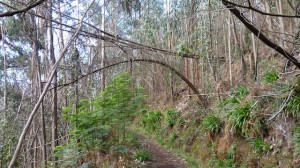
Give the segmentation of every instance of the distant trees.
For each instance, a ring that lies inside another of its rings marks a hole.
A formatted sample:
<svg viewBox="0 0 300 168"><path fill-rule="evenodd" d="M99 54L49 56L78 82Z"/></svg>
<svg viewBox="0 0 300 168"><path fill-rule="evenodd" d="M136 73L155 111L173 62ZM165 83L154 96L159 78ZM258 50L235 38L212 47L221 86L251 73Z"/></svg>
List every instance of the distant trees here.
<svg viewBox="0 0 300 168"><path fill-rule="evenodd" d="M193 99L197 96L202 102L207 103L217 95L227 91L237 83L242 82L260 82L262 76L261 69L282 66L287 69L285 60L277 58L275 52L264 46L269 46L299 68L299 20L300 16L298 0L277 1L261 0L234 1L226 0L215 0L199 1L191 0L183 1L167 0L163 1L151 0L143 2L138 0L106 1L95 1L87 13L87 17L81 23L80 16L84 14L90 1L79 1L79 5L71 1L53 1L38 0L33 2L28 0L0 1L1 36L0 93L2 97L0 105L0 166L7 167L10 160L12 160L11 166L19 164L25 167L38 167L43 164L48 165L56 159L51 157L50 147L45 144L52 143L51 150L61 143L70 141L65 130L71 125L61 120L61 108L77 102L81 99L93 100L99 90L105 90L106 86L113 78L117 74L125 70L129 71L134 84L143 86L149 95L147 100L155 104L173 103L183 93L188 92L189 97ZM154 64L134 63L134 60L151 60L170 66L173 72ZM91 73L100 68L123 61L127 63L98 73ZM19 145L15 148L17 140L19 136ZM225 7L231 12L224 12ZM11 155L16 148L15 156ZM86 74L88 78L81 77ZM186 83L181 81L186 78ZM78 109L76 104L73 109ZM75 87L66 87L71 85Z"/></svg>

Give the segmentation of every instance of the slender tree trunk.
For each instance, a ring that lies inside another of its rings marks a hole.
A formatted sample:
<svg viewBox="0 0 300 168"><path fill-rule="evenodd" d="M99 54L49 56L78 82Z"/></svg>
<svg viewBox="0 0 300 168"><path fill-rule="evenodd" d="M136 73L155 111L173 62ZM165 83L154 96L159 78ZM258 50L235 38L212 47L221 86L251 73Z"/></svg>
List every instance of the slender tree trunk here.
<svg viewBox="0 0 300 168"><path fill-rule="evenodd" d="M277 10L279 14L283 14L283 10L282 5L283 5L281 0L277 0L279 1L276 1L277 5ZM279 21L280 29L281 33L285 33L285 31L283 19L282 17L278 17ZM280 43L284 49L285 48L286 48L285 36L286 35L282 34L280 36Z"/></svg>
<svg viewBox="0 0 300 168"><path fill-rule="evenodd" d="M208 60L209 60L213 60L212 55L213 47L212 43L213 45L212 30L212 21L211 14L212 16L211 11L211 0L208 0L208 9L209 25L209 43L208 56ZM213 76L215 81L217 80L214 66L212 65L210 65ZM214 61L210 61L212 62Z"/></svg>
<svg viewBox="0 0 300 168"><path fill-rule="evenodd" d="M253 68L254 78L255 82L257 78L257 53L258 55L257 51L255 39L255 35L252 33L251 32L252 45L254 60L254 66ZM254 20L254 18L252 10L250 10L250 15L252 23Z"/></svg>
<svg viewBox="0 0 300 168"><path fill-rule="evenodd" d="M270 32L273 31L273 24L271 16L266 16L267 18L266 17L268 25L268 29ZM266 0L265 3L266 12L269 13L271 13L270 3L269 0ZM268 37L271 38L269 39L273 40L273 35L272 35Z"/></svg>
<svg viewBox="0 0 300 168"><path fill-rule="evenodd" d="M41 124L41 131L42 135L41 139L42 147L42 156L44 167L46 167L47 163L47 158L46 141L46 135L45 120L44 107L43 102L42 100L40 107L41 116L40 120ZM43 89L42 86L40 63L38 56L38 46L37 48L38 43L37 40L35 40L33 50L34 51L33 54L35 58L37 66L36 65L37 74L38 86L39 94L41 95Z"/></svg>
<svg viewBox="0 0 300 168"><path fill-rule="evenodd" d="M105 53L105 42L103 39L101 42L101 60L100 67L104 67L105 65L106 56ZM102 0L101 3L102 9L101 26L101 30L104 31L105 31L105 0ZM105 87L105 71L101 71L100 76L101 84L100 89L101 87L101 91L103 91ZM101 33L102 36L104 36L104 33Z"/></svg>
<svg viewBox="0 0 300 168"><path fill-rule="evenodd" d="M4 51L3 58L3 65L4 71L3 69L4 82L3 95L3 99L4 119L6 119L7 109L7 64L6 55Z"/></svg>
<svg viewBox="0 0 300 168"><path fill-rule="evenodd" d="M229 10L228 25L228 57L229 71L229 75L230 83L231 87L233 85L232 70L232 63L231 48L231 14Z"/></svg>
<svg viewBox="0 0 300 168"><path fill-rule="evenodd" d="M60 39L59 37L60 50L64 48L64 42L63 29L62 24L59 24L59 35ZM62 23L63 23L62 18L61 3L60 1L57 1L59 13L59 22ZM63 89L63 93L64 105L67 106L68 106L68 102L67 91L66 89ZM67 75L65 70L63 74L64 82L67 82ZM66 65L65 62L65 58L63 58L62 63L62 65Z"/></svg>
<svg viewBox="0 0 300 168"><path fill-rule="evenodd" d="M58 134L57 130L58 122L57 100L57 87L56 89L57 81L57 72L55 69L53 80L52 82L54 87L53 91L53 95L52 100L53 100L52 109L52 151L58 144ZM55 56L54 53L53 31L52 24L52 6L53 8L52 0L50 0L49 3L49 11L50 9L49 21L48 26L49 24L49 46L50 56L51 68L53 68L56 62ZM53 159L53 163L54 167L58 167L57 163L56 165L57 158L55 156Z"/></svg>

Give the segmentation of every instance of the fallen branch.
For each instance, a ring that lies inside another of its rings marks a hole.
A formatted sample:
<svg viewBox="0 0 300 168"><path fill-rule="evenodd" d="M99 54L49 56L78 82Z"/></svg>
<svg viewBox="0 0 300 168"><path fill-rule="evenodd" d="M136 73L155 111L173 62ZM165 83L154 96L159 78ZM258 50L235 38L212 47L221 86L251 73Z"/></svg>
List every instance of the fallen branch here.
<svg viewBox="0 0 300 168"><path fill-rule="evenodd" d="M249 30L256 36L265 44L276 51L283 56L293 63L296 67L300 69L300 64L298 60L292 55L277 44L274 43L270 40L258 29L253 25L251 23L243 14L243 13L236 8L237 6L226 0L221 0L224 6L244 24L248 30Z"/></svg>
<svg viewBox="0 0 300 168"><path fill-rule="evenodd" d="M268 122L275 118L279 113L281 113L284 108L291 97L292 93L294 90L295 89L292 89L289 94L287 98L286 98L282 104L281 108L278 110L279 111L274 114L267 120Z"/></svg>
<svg viewBox="0 0 300 168"><path fill-rule="evenodd" d="M27 132L38 109L43 99L47 92L55 73L59 63L62 59L64 56L66 52L69 47L77 37L79 33L82 26L83 19L91 6L94 2L95 1L92 1L85 13L81 19L81 20L76 31L69 40L66 45L62 50L57 61L54 65L52 69L51 68L51 73L49 78L45 86L43 91L40 96L39 99L31 113L23 130L19 138L18 143L13 156L10 162L9 167L9 168L13 168L15 165L15 163L20 152L21 147Z"/></svg>

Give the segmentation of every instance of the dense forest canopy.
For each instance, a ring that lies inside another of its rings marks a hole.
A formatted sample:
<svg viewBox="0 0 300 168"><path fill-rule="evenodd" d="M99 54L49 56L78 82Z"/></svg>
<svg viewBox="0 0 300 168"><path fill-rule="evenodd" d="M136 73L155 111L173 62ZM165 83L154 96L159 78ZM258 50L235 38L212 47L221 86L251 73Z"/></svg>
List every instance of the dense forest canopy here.
<svg viewBox="0 0 300 168"><path fill-rule="evenodd" d="M192 104L191 108L197 109L204 127L211 131L210 138L222 129L225 135L228 125L235 123L240 111L246 115L241 117L244 122L233 124L232 128L242 136L263 147L266 139L271 139L272 134L267 135L259 131L265 130L252 125L269 125L269 132L280 132L276 126L279 121L278 117L286 117L289 125L282 128L287 137L284 141L295 153L289 161L299 165L298 155L300 150L300 131L292 131L299 117L299 70L300 0L147 0L0 0L0 6L0 144L0 167L59 167L62 156L54 151L81 145L87 147L78 149L79 152L94 150L92 146L96 144L102 147L106 141L105 137L113 139L117 137L109 133L124 134L120 141L125 142L125 125L133 121L133 116L141 113L147 109L151 110L172 107L182 103ZM155 116L161 121L160 113L153 112L142 119L144 127L154 133L156 128L149 124ZM90 136L96 132L83 132L89 128L95 128L101 132L101 138ZM170 111L165 112L175 119L179 114ZM77 163L82 156L77 154L73 161ZM173 129L173 123L168 120L167 125L169 129ZM91 145L89 138L99 140ZM96 119L88 123L90 114ZM215 128L208 124L215 121ZM261 114L251 113L259 110ZM276 138L284 135L277 133ZM292 138L298 139L298 145ZM111 93L122 96L114 97ZM119 141L115 143L122 147ZM121 130L116 131L113 126Z"/></svg>

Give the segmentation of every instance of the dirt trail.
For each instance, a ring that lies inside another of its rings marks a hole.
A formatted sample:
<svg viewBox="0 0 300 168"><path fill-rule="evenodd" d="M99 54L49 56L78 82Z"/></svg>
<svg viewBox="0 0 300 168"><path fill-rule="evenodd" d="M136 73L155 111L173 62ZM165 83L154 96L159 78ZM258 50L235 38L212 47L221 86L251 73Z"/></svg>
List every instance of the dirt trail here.
<svg viewBox="0 0 300 168"><path fill-rule="evenodd" d="M146 163L146 164L141 166L140 168L187 168L187 166L186 161L176 156L173 155L171 151L168 150L159 145L152 140L145 137L141 135L138 135L139 140L146 150L149 151L149 152L151 156L151 161L147 162Z"/></svg>

